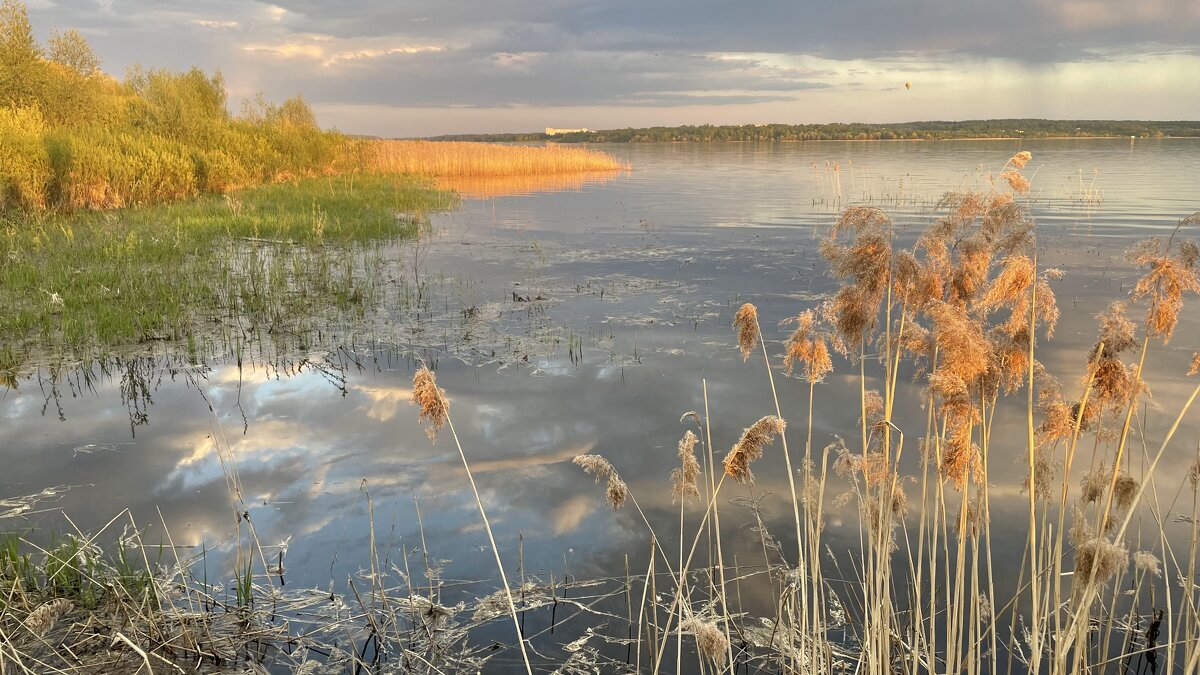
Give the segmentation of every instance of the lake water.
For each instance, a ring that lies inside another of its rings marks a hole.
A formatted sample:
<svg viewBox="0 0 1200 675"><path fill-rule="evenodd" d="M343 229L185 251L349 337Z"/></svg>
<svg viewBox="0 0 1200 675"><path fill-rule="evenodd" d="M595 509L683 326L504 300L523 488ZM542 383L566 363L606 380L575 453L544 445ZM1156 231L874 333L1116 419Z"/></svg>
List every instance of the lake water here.
<svg viewBox="0 0 1200 675"><path fill-rule="evenodd" d="M1032 151L1030 207L1039 227L1039 264L1067 272L1054 286L1064 315L1054 339L1039 346L1041 359L1072 393L1085 371L1085 354L1096 336L1093 315L1129 292L1139 273L1121 257L1131 243L1148 235L1168 235L1180 219L1200 210L1200 141L1126 140L664 145L604 146L632 167L625 173L522 195L466 199L457 212L436 215L426 238L386 249L394 286L423 299L383 306L373 329L325 335L312 353L274 356L269 363L230 356L198 364L163 352L86 367L40 370L0 395L0 498L28 494L57 485L71 488L37 506L21 527L57 522L59 508L85 531L98 529L127 507L154 541L166 524L175 545L210 549L210 575L230 574L219 557L234 528L220 446L231 448L250 516L264 545L286 543L287 584L346 592L346 577L369 565L368 495L379 547L447 560L445 578L482 581L454 592L487 592L496 570L454 443L445 432L431 445L407 399L418 360L435 365L510 574L516 574L519 539L525 574L580 579L625 576L626 564L643 574L650 537L636 509L606 510L601 488L569 461L580 453L600 453L613 462L669 551L678 544L678 514L668 484L685 411L704 410L706 385L715 450L722 457L746 425L775 410L760 354L743 364L730 323L740 304L754 301L775 363L790 330L778 322L817 305L835 289L816 247L842 206L867 202L891 214L904 244L935 218L935 203L948 190L980 189L1016 150ZM997 585L1020 565L1028 502L1023 494L1024 394L1002 404L996 426L1014 448L990 458ZM782 460L775 445L755 467L758 485L730 490L721 516L728 554L759 565L764 554L749 499L789 552L790 505ZM1146 365L1153 393L1145 409L1146 438L1156 444L1193 384L1182 374L1200 342L1200 316L1192 299L1169 346L1152 348ZM858 368L838 359L834 374L816 388L814 447L857 434ZM1194 458L1198 428L1195 413L1186 420L1158 473L1167 502ZM792 420L792 449L801 448L808 385L797 379L776 377L784 416ZM901 391L895 418L912 440L925 432L919 382ZM834 550L858 549L854 510L832 509L827 537ZM1168 538L1190 537L1190 527L1166 516Z"/></svg>

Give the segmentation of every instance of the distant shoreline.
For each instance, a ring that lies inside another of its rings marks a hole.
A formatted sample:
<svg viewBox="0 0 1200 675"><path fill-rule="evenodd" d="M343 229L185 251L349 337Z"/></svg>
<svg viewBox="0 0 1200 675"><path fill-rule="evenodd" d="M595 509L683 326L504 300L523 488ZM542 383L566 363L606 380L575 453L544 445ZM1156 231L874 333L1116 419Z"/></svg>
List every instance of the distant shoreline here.
<svg viewBox="0 0 1200 675"><path fill-rule="evenodd" d="M553 138L516 140L508 139L481 139L470 142L492 143L541 142L565 145L629 145L674 144L684 145L703 144L797 143L916 143L995 141L1065 141L1074 140L1145 141L1178 140L1200 141L1200 136L1171 136L1141 137L1091 135L1083 136L995 137L991 136L938 138L842 139L744 139L688 140L637 141L554 140ZM406 139L433 142L465 142L455 137L429 137L425 138Z"/></svg>
<svg viewBox="0 0 1200 675"><path fill-rule="evenodd" d="M955 121L920 121L882 124L874 123L703 125L663 126L598 130L583 129L569 130L547 128L547 132L464 134L435 136L425 139L434 141L590 143L736 142L870 141L993 140L1005 141L1038 139L1055 140L1078 139L1129 139L1200 138L1200 121L998 119Z"/></svg>

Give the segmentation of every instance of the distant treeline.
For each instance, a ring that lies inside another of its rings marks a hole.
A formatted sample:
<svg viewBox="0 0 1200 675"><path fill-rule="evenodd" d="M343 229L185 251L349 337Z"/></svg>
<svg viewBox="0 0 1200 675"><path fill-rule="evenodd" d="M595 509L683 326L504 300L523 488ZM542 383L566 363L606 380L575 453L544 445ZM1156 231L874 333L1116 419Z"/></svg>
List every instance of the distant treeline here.
<svg viewBox="0 0 1200 675"><path fill-rule="evenodd" d="M29 211L50 208L110 208L159 202L275 181L285 177L331 172L351 147L341 134L320 130L309 107L299 96L276 105L259 98L244 103L240 116L229 113L224 82L219 72L211 75L194 68L186 72L132 68L121 82L101 72L98 57L78 31L55 32L44 46L36 41L24 5L17 0L0 0L0 213L9 210Z"/></svg>
<svg viewBox="0 0 1200 675"><path fill-rule="evenodd" d="M484 141L503 142L540 141L607 143L753 141L864 140L932 140L982 138L1116 137L1160 138L1165 137L1200 137L1200 121L1182 121L994 119L965 121L932 121L878 124L820 124L712 125L636 128L592 131L548 136L543 133L513 134L478 134L439 136L431 140Z"/></svg>

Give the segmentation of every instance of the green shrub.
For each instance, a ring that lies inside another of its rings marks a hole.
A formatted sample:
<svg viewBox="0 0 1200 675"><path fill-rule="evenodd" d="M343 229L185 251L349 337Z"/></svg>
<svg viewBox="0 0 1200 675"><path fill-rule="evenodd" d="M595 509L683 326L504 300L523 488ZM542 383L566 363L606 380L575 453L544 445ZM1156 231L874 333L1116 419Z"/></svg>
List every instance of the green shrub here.
<svg viewBox="0 0 1200 675"><path fill-rule="evenodd" d="M67 135L70 145L70 169L63 192L63 205L69 208L105 209L148 204L193 196L197 192L195 167L190 150L180 143L154 135L115 131L100 127L72 130Z"/></svg>
<svg viewBox="0 0 1200 675"><path fill-rule="evenodd" d="M46 129L44 119L37 108L29 107L0 108L0 210L42 208L46 206L47 191L52 175L50 158L43 139Z"/></svg>

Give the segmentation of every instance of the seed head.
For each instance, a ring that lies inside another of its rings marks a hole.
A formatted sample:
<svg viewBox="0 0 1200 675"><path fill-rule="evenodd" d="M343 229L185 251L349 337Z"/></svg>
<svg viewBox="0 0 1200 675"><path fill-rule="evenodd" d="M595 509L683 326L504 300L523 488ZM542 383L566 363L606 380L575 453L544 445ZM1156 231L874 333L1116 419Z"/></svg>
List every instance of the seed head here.
<svg viewBox="0 0 1200 675"><path fill-rule="evenodd" d="M1134 559L1135 569L1141 572L1150 574L1157 577L1161 575L1160 561L1154 554L1148 551L1137 551L1134 555Z"/></svg>
<svg viewBox="0 0 1200 675"><path fill-rule="evenodd" d="M1164 344L1168 342L1176 326L1186 293L1200 291L1200 278L1197 274L1196 263L1189 252L1179 256L1173 256L1169 244L1165 245L1157 238L1151 238L1137 245L1130 253L1130 257L1137 265L1148 268L1147 272L1137 283L1133 292L1133 299L1149 298L1150 304L1146 319L1146 333L1153 337L1162 337Z"/></svg>
<svg viewBox="0 0 1200 675"><path fill-rule="evenodd" d="M1108 487L1111 474L1102 463L1100 466L1086 474L1081 481L1081 489L1080 500L1081 504L1086 505L1093 503L1099 503Z"/></svg>
<svg viewBox="0 0 1200 675"><path fill-rule="evenodd" d="M1032 159L1032 154L1028 151L1022 151L1015 154L1008 162L1017 168L1024 168L1028 162Z"/></svg>
<svg viewBox="0 0 1200 675"><path fill-rule="evenodd" d="M596 454L585 454L574 457L572 462L579 466L587 473L594 476L597 483L604 479L608 478L610 474L615 473L613 466L603 456Z"/></svg>
<svg viewBox="0 0 1200 675"><path fill-rule="evenodd" d="M1052 486L1058 467L1050 452L1042 448L1035 455L1033 473L1035 496L1039 501L1049 501L1052 497ZM1024 480L1023 489L1028 493L1030 477L1026 476Z"/></svg>
<svg viewBox="0 0 1200 675"><path fill-rule="evenodd" d="M1006 181L1014 192L1019 193L1025 193L1029 191L1031 186L1030 182L1018 171L1014 170L1006 170L1000 174L1000 178Z"/></svg>
<svg viewBox="0 0 1200 675"><path fill-rule="evenodd" d="M1099 326L1098 340L1089 354L1089 362L1093 362L1099 357L1114 357L1137 346L1135 335L1136 327L1126 316L1127 305L1123 302L1118 301L1111 304L1107 310L1095 317Z"/></svg>
<svg viewBox="0 0 1200 675"><path fill-rule="evenodd" d="M36 636L40 638L50 631L58 621L60 617L73 609L73 604L65 598L59 598L41 605L32 611L26 618L24 623L27 629Z"/></svg>
<svg viewBox="0 0 1200 675"><path fill-rule="evenodd" d="M724 459L725 473L741 482L753 482L753 475L750 469L750 464L762 456L763 448L773 442L776 436L783 433L786 428L786 422L778 417L765 416L744 430L741 437Z"/></svg>
<svg viewBox="0 0 1200 675"><path fill-rule="evenodd" d="M671 472L672 494L682 500L695 499L699 497L699 490L697 484L697 480L700 473L700 467L693 450L699 438L692 431L687 430L678 445L678 456L682 465Z"/></svg>
<svg viewBox="0 0 1200 675"><path fill-rule="evenodd" d="M796 364L800 363L804 366L806 379L811 382L820 382L833 368L832 362L825 337L815 330L816 316L811 309L788 321L796 323L797 327L787 341L784 363L788 373L792 373Z"/></svg>
<svg viewBox="0 0 1200 675"><path fill-rule="evenodd" d="M1127 564L1128 554L1124 546L1110 542L1102 537L1095 537L1078 545L1075 554L1075 577L1076 583L1084 584L1094 575L1096 583L1104 583L1111 577L1125 568Z"/></svg>
<svg viewBox="0 0 1200 675"><path fill-rule="evenodd" d="M411 401L419 407L418 423L428 421L429 425L425 430L431 441L436 441L436 435L442 426L448 419L448 410L449 404L444 390L437 386L434 373L423 364L413 377L413 391Z"/></svg>
<svg viewBox="0 0 1200 675"><path fill-rule="evenodd" d="M613 472L609 474L605 498L606 504L615 510L620 509L623 505L626 499L628 492L628 488L625 482L619 477L617 473Z"/></svg>
<svg viewBox="0 0 1200 675"><path fill-rule="evenodd" d="M628 494L628 488L626 484L619 476L610 462L600 455L594 454L577 455L572 461L582 468L587 473L594 476L597 483L607 478L605 503L615 510L622 507Z"/></svg>
<svg viewBox="0 0 1200 675"><path fill-rule="evenodd" d="M1133 504L1138 494L1141 487L1139 481L1126 473L1122 472L1118 477L1113 489L1113 501L1116 507L1121 511L1127 511Z"/></svg>
<svg viewBox="0 0 1200 675"><path fill-rule="evenodd" d="M973 442L970 424L962 422L954 422L947 435L945 451L943 457L942 470L945 475L952 480L959 489L963 488L969 475L978 475L982 473L981 449Z"/></svg>
<svg viewBox="0 0 1200 675"><path fill-rule="evenodd" d="M961 510L954 526L960 537L973 538L978 536L986 522L987 514L983 500L982 492L974 498L967 501L965 518ZM963 499L969 499L964 493Z"/></svg>
<svg viewBox="0 0 1200 675"><path fill-rule="evenodd" d="M743 355L744 361L748 359L760 339L760 332L756 307L750 303L744 303L736 314L733 325L738 334L738 345Z"/></svg>
<svg viewBox="0 0 1200 675"><path fill-rule="evenodd" d="M716 671L720 672L725 664L729 647L728 640L715 622L707 621L702 621L696 618L690 618L683 622L682 629L695 635L697 646L697 650L714 665Z"/></svg>

